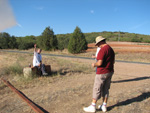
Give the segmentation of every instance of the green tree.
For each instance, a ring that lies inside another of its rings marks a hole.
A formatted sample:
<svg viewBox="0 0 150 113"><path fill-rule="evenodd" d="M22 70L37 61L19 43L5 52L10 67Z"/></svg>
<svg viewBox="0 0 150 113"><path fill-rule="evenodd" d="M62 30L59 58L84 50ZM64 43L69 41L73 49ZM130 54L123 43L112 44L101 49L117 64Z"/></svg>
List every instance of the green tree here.
<svg viewBox="0 0 150 113"><path fill-rule="evenodd" d="M68 51L71 53L76 54L74 53L79 53L87 49L87 42L83 33L82 33L80 28L78 27L76 27L69 41L68 47Z"/></svg>
<svg viewBox="0 0 150 113"><path fill-rule="evenodd" d="M51 27L46 27L41 36L39 36L38 41L38 46L43 49L46 50L53 50L57 49L57 46L58 44L56 36L55 37L54 33L52 29L49 28Z"/></svg>
<svg viewBox="0 0 150 113"><path fill-rule="evenodd" d="M16 36L15 38L15 36L10 36L8 33L4 32L2 33L0 33L0 49L12 49L17 48Z"/></svg>
<svg viewBox="0 0 150 113"><path fill-rule="evenodd" d="M32 35L31 36L19 37L17 37L18 50L19 49L23 50L26 49L33 48L35 43L36 43L36 37Z"/></svg>
<svg viewBox="0 0 150 113"><path fill-rule="evenodd" d="M58 45L58 49L60 50L64 50L62 49L68 48L69 38L69 36L64 35L60 34L58 36L57 34Z"/></svg>
<svg viewBox="0 0 150 113"><path fill-rule="evenodd" d="M0 33L0 48L3 49L8 49L9 47L10 35L8 33L4 32L2 33Z"/></svg>
<svg viewBox="0 0 150 113"><path fill-rule="evenodd" d="M10 37L9 44L8 42L9 48L14 49L14 48L18 48L18 47L15 36L11 36L13 37Z"/></svg>

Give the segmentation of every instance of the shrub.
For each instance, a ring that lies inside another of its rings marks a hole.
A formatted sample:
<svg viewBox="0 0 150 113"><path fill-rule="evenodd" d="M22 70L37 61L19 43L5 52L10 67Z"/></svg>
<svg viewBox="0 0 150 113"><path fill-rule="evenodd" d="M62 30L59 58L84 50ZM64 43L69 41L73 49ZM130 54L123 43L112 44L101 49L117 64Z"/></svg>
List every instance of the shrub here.
<svg viewBox="0 0 150 113"><path fill-rule="evenodd" d="M133 38L132 37L131 42L140 42L142 41L138 38Z"/></svg>

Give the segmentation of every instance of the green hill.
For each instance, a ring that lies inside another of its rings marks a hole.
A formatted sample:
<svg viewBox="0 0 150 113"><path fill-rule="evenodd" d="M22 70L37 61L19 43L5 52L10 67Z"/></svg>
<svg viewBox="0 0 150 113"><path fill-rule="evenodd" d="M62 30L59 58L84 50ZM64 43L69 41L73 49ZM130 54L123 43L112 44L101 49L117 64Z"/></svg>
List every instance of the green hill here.
<svg viewBox="0 0 150 113"><path fill-rule="evenodd" d="M105 31L101 32L98 32L84 33L85 37L87 41L87 43L93 43L95 42L95 38L100 35L107 39L107 41L113 41L130 42L135 42L150 43L150 35L139 34L124 32L112 32ZM5 33L0 33L0 49L15 49L13 48L20 49L28 49L33 47L35 43L38 43L38 38L39 40L40 36L32 36L34 35L29 36L19 37L11 36L7 33L3 32ZM59 50L63 50L64 48L68 48L68 46L69 40L72 34L73 33L69 33L67 34L58 34L56 35L58 43L57 47Z"/></svg>
<svg viewBox="0 0 150 113"><path fill-rule="evenodd" d="M84 34L88 43L92 43L95 42L95 38L100 35L107 39L109 41L120 41L135 42L139 42L150 43L150 35L137 34L133 33L123 32L110 32L105 31L101 32L97 32L85 33ZM72 33L70 34L59 34L58 33L57 38L61 38L62 37L69 38Z"/></svg>

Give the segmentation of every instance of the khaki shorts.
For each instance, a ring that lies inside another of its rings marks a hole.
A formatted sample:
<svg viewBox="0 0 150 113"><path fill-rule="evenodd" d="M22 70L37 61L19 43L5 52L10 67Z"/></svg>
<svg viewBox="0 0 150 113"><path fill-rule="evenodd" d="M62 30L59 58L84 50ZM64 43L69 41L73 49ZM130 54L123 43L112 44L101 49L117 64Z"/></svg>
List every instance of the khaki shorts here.
<svg viewBox="0 0 150 113"><path fill-rule="evenodd" d="M95 79L93 90L93 99L97 100L101 98L101 96L104 97L108 97L109 96L109 92L111 81L111 77L112 79L113 72L109 72L111 73L101 74L96 74Z"/></svg>

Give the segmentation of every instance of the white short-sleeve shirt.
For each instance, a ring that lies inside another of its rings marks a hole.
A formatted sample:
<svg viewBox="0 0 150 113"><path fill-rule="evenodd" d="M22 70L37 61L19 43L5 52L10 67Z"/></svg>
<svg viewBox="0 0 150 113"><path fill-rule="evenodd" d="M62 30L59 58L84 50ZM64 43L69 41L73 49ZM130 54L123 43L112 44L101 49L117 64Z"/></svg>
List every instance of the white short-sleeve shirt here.
<svg viewBox="0 0 150 113"><path fill-rule="evenodd" d="M40 62L42 61L42 57L41 54L36 53L38 52L34 52L33 62L33 66L39 66Z"/></svg>
<svg viewBox="0 0 150 113"><path fill-rule="evenodd" d="M97 47L97 50L95 56L97 57L98 54L101 48L99 47Z"/></svg>

